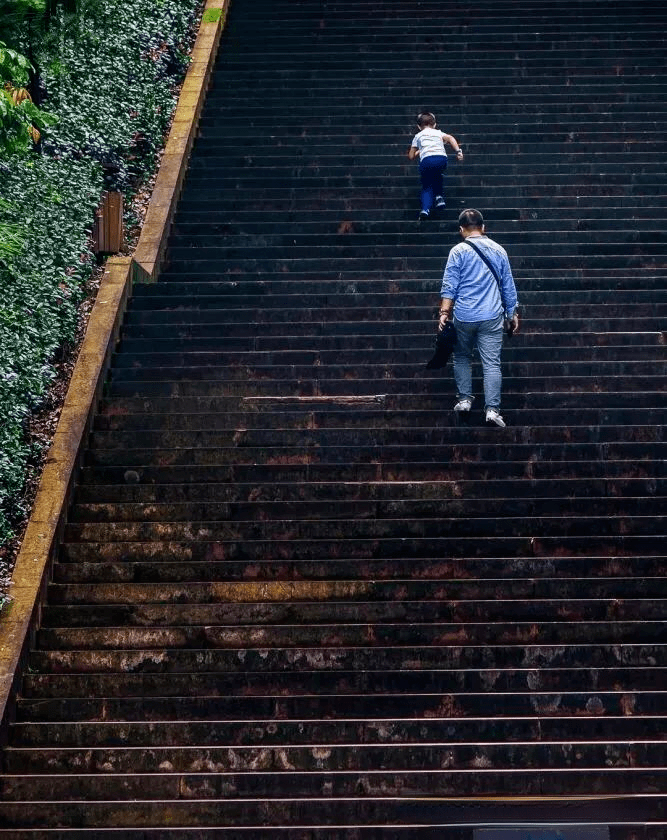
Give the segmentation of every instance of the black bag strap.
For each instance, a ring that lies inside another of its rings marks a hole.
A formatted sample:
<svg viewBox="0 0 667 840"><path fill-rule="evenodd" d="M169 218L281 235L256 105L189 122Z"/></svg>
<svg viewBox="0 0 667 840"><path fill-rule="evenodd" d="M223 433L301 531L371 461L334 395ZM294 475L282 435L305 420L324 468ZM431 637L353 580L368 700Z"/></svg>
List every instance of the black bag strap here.
<svg viewBox="0 0 667 840"><path fill-rule="evenodd" d="M491 262L481 249L474 245L469 239L465 239L463 243L470 246L474 250L487 266L496 281L501 301L501 305L505 312L505 307L503 299L501 283L497 272ZM511 337L514 331L514 327L513 322L509 321L508 323L506 320L506 330L509 337Z"/></svg>
<svg viewBox="0 0 667 840"><path fill-rule="evenodd" d="M496 280L501 298L501 304L504 308L502 297L502 292L500 279L496 270L489 259L483 252L483 251L472 243L471 243L467 237L464 241L464 243L473 249L488 267L491 273Z"/></svg>

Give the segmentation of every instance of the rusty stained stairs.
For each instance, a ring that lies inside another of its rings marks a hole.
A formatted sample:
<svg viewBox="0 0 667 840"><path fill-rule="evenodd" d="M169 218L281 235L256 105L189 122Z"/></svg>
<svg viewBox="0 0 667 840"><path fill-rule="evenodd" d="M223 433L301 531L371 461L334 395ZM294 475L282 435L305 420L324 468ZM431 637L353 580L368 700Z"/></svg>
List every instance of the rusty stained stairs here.
<svg viewBox="0 0 667 840"><path fill-rule="evenodd" d="M89 447L3 764L0 836L21 840L119 837L134 840L400 838L472 840L476 828L533 824L609 828L611 840L665 840L666 817L664 488L665 130L664 3L579 1L562 4L381 0L234 0L170 244L168 269L157 284L136 287ZM452 371L428 372L442 266L465 206L482 208L491 233L510 253L524 310L523 331L504 349L504 428L485 428L479 398L467 425L455 422ZM404 157L419 107L429 106L466 149L466 163L450 165L443 216L419 226L416 170Z"/></svg>

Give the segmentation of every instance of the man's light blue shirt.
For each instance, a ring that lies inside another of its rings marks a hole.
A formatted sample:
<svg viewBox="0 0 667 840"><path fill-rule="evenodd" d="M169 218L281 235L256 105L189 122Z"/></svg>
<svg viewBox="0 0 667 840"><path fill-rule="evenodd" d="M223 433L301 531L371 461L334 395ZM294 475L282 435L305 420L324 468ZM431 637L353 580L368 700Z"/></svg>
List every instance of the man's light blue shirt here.
<svg viewBox="0 0 667 840"><path fill-rule="evenodd" d="M505 311L505 317L511 318L518 304L517 294L507 253L500 245L486 236L476 236L471 239L492 263L500 279L501 289L481 257L469 246L462 242L453 247L450 251L444 273L440 297L452 299L454 303L454 314L457 319L464 322L475 322L495 319Z"/></svg>

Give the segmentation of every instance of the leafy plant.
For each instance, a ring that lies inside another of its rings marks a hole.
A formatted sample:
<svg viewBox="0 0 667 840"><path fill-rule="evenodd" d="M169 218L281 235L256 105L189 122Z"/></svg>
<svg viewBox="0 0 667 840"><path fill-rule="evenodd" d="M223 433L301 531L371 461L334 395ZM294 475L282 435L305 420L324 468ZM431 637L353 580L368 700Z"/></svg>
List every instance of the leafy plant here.
<svg viewBox="0 0 667 840"><path fill-rule="evenodd" d="M55 372L54 363L63 347L74 340L80 303L95 263L89 234L103 188L122 189L129 198L154 170L176 100L177 85L184 75L193 26L203 0L72 0L66 8L55 0L14 0L14 7L33 5L31 15L47 14L48 28L16 25L16 43L23 43L31 61L3 44L0 56L0 80L9 83L0 100L0 131L7 128L5 153L0 152L0 308L0 549L12 535L12 525L24 514L22 494L29 465L37 453L26 437L27 420L43 401ZM27 90L31 65L39 69L40 110L20 91ZM42 132L39 154L31 150L32 144L24 142L32 125Z"/></svg>
<svg viewBox="0 0 667 840"><path fill-rule="evenodd" d="M57 122L57 118L34 105L30 94L25 86L32 66L26 57L7 47L5 43L0 41L0 78L5 81L0 91L0 150L10 154L19 151L31 142L37 143L41 135L39 131Z"/></svg>
<svg viewBox="0 0 667 840"><path fill-rule="evenodd" d="M27 82L31 65L27 58L14 50L10 49L4 42L0 41L0 77L3 81L24 86Z"/></svg>

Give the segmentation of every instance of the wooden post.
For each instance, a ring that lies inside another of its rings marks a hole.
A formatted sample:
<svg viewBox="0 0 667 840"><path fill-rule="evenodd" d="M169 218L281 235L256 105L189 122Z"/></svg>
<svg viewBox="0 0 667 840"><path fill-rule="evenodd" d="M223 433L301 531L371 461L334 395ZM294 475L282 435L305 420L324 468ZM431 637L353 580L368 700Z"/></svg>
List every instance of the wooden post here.
<svg viewBox="0 0 667 840"><path fill-rule="evenodd" d="M117 253L122 249L124 237L123 214L123 193L107 191L102 194L101 202L96 214L93 232L94 249L97 254L112 254Z"/></svg>

